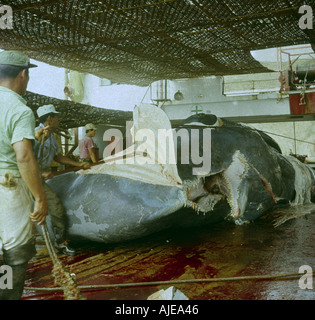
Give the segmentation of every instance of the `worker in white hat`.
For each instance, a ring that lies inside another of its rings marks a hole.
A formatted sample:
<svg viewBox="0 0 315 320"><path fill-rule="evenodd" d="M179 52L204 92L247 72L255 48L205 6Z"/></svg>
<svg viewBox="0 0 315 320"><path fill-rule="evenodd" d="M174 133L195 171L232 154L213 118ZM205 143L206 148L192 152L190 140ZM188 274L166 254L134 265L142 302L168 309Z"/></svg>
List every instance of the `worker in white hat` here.
<svg viewBox="0 0 315 320"><path fill-rule="evenodd" d="M12 285L5 288L0 286L0 300L17 300L21 298L24 286L24 280L29 260L36 254L35 245L32 232L32 221L42 223L46 220L48 209L46 196L39 177L39 171L33 152L32 144L34 140L35 117L32 111L27 105L22 96L25 94L29 79L29 68L35 67L24 53L17 51L1 51L0 56L0 173L0 249L3 253L0 265L10 266L12 276Z"/></svg>
<svg viewBox="0 0 315 320"><path fill-rule="evenodd" d="M87 169L91 166L87 163L83 163L75 161L67 157L62 155L57 141L50 129L59 126L59 113L52 104L42 106L36 111L39 118L40 125L35 130L35 139L34 153L41 170L42 182L46 195L49 208L50 221L52 225L52 228L48 228L54 231L53 239L55 244L55 247L65 254L74 255L75 251L68 246L66 238L66 217L64 208L53 189L44 181L53 177L53 173L51 169L52 162L55 161L59 163L76 167L82 167L82 169ZM40 139L44 134L44 140ZM44 146L40 145L44 142Z"/></svg>
<svg viewBox="0 0 315 320"><path fill-rule="evenodd" d="M86 134L84 138L80 141L79 145L80 157L80 161L84 162L95 163L98 161L95 150L95 144L93 138L95 136L96 132L97 129L95 125L91 123L85 125L85 130Z"/></svg>

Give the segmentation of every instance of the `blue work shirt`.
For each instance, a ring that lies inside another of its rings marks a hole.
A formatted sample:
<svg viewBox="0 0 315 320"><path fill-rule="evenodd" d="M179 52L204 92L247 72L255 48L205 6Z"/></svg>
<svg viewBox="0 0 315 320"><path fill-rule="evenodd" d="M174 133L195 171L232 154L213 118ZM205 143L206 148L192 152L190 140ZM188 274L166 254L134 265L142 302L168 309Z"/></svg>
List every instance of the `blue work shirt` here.
<svg viewBox="0 0 315 320"><path fill-rule="evenodd" d="M42 164L40 159L41 146L38 147L39 142L39 141L35 140L34 153L37 162L42 169L42 171L47 171L51 169L51 166L55 156L61 153L60 149L58 145L57 141L52 133L51 132L47 140L45 140L43 150ZM37 127L36 126L35 131L45 127L42 123ZM36 155L36 152L37 148L38 148L38 151Z"/></svg>

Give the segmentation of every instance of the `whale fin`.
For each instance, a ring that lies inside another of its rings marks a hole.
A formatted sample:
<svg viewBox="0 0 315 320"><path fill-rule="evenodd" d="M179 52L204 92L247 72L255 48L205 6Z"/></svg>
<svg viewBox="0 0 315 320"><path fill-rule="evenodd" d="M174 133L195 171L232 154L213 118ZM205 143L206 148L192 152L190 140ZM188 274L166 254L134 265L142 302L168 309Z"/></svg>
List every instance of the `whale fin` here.
<svg viewBox="0 0 315 320"><path fill-rule="evenodd" d="M175 149L173 135L173 130L169 119L163 110L153 105L147 104L142 104L134 108L133 117L134 123L130 133L133 144L126 149L112 156L104 158L104 163L87 170L80 170L78 174L107 174L144 182L154 184L170 186L182 186L182 181L178 174L176 162Z"/></svg>

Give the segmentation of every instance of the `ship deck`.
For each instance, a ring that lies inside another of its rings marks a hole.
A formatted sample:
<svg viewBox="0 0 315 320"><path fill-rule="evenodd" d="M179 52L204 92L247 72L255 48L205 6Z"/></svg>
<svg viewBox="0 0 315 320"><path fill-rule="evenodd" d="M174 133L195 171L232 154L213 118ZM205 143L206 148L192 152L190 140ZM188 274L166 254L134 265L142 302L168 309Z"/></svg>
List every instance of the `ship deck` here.
<svg viewBox="0 0 315 320"><path fill-rule="evenodd" d="M314 290L300 288L299 281L303 277L299 273L299 269L303 264L315 269L315 204L295 208L278 209L248 225L239 226L227 223L217 223L199 228L171 229L132 241L116 244L103 244L85 241L71 243L77 250L77 256L59 255L59 258L73 276L78 286L88 286L80 291L87 300L146 300L153 293L173 286L191 300L315 300ZM44 242L39 240L37 244L37 255L29 262L22 300L64 300L63 292L50 289L52 291L39 291L31 288L51 288L55 286L52 274L52 263ZM248 279L239 277L267 276L263 279ZM279 275L296 273L296 276L276 277ZM114 284L130 285L131 286L105 287ZM171 282L185 279L187 283L173 283ZM273 225L277 221L283 221L277 226ZM222 278L235 278L223 281ZM147 282L146 286L137 284ZM213 279L208 282L201 279ZM104 287L95 289L95 285ZM171 281L165 283L160 281Z"/></svg>

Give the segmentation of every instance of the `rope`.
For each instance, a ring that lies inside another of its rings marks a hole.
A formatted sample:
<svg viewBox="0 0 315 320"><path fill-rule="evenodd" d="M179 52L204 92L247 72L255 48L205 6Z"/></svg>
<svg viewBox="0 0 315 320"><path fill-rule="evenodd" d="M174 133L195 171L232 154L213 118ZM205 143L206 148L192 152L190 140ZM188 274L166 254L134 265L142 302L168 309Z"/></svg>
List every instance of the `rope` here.
<svg viewBox="0 0 315 320"><path fill-rule="evenodd" d="M43 157L44 143L45 137L43 133L40 137L38 144L35 151L36 152L36 156L38 156L38 151L40 152L39 155L39 162L38 160L39 166L39 170L41 174L42 168Z"/></svg>
<svg viewBox="0 0 315 320"><path fill-rule="evenodd" d="M294 138L293 138L286 136L281 135L266 131L262 130L258 130L256 131L267 133L265 134L269 134L277 136L288 139L304 143L309 144L310 144L314 145L315 143L313 142L306 141Z"/></svg>
<svg viewBox="0 0 315 320"><path fill-rule="evenodd" d="M288 139L304 143L308 144L315 145L315 143L307 141L289 137L290 136L286 136L277 134L267 131L249 127L234 126L228 125L218 126L204 125L200 126L196 125L192 125L186 124L188 125L176 125L172 127L175 128L184 128L201 129L205 128L222 129L229 129L234 128L247 130L249 129L253 131L263 132L264 133L273 135Z"/></svg>
<svg viewBox="0 0 315 320"><path fill-rule="evenodd" d="M12 173L8 172L9 173L5 173L4 179L0 181L0 185L4 186L5 187L9 188L17 186L17 183Z"/></svg>
<svg viewBox="0 0 315 320"><path fill-rule="evenodd" d="M60 286L60 290L64 291L64 296L66 300L85 300L77 286L74 280L71 276L69 272L61 262L58 258L51 241L47 228L46 224L45 222L42 226L42 231L49 254L53 263L53 267L52 272L55 280L55 284Z"/></svg>
<svg viewBox="0 0 315 320"><path fill-rule="evenodd" d="M47 228L46 221L41 227L43 235L45 240L46 246L49 252L49 254L52 260L53 264L57 263L58 259L58 258L56 254L50 239L49 234Z"/></svg>
<svg viewBox="0 0 315 320"><path fill-rule="evenodd" d="M270 275L256 275L250 276L228 277L217 278L203 279L194 279L180 280L158 281L149 282L129 283L118 284L96 285L91 285L77 286L81 290L94 290L111 289L127 287L153 286L160 285L188 284L195 283L202 283L221 282L244 281L274 280L281 279L295 280L297 276L301 277L302 273L293 272L289 273ZM61 291L64 290L60 287L51 288L35 287L25 287L26 290L43 291Z"/></svg>

